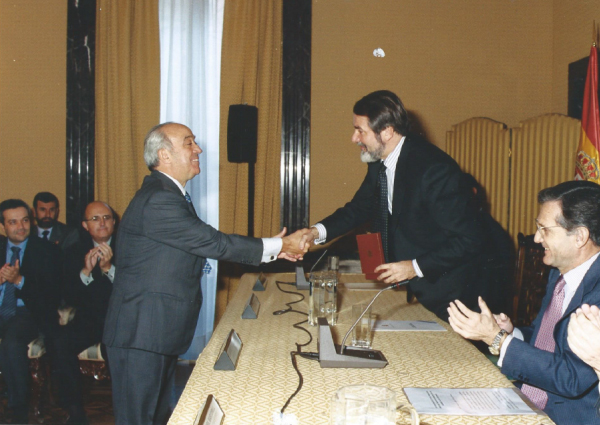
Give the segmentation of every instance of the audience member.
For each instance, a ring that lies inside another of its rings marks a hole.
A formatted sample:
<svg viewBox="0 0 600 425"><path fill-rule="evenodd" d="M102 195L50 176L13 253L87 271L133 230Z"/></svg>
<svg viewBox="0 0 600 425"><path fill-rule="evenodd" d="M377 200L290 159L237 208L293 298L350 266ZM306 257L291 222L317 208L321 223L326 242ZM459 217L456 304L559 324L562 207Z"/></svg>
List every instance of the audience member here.
<svg viewBox="0 0 600 425"><path fill-rule="evenodd" d="M8 398L8 406L12 409L14 417L13 423L28 423L28 409L30 389L28 350L28 344L38 337L40 332L50 337L58 326L58 315L57 310L60 298L60 278L61 272L60 253L57 247L38 238L30 238L31 225L30 221L31 213L29 206L21 200L9 199L0 203L0 226L8 237L0 237L0 259L5 262L0 271L0 369L7 386Z"/></svg>
<svg viewBox="0 0 600 425"><path fill-rule="evenodd" d="M49 192L40 192L34 196L33 205L33 214L36 220L37 226L34 226L33 235L59 245L63 251L70 246L77 242L78 238L78 230L58 221L60 211L58 198L53 194Z"/></svg>
<svg viewBox="0 0 600 425"><path fill-rule="evenodd" d="M480 217L471 205L472 193L465 183L460 169L456 162L444 152L421 137L409 132L408 114L397 94L384 90L370 93L355 103L353 110L354 133L351 140L361 149L361 160L369 164L364 181L350 202L313 226L305 238L305 242L318 243L332 240L371 220L373 231L381 233L386 262L375 269L379 274L378 280L389 284L413 278L408 288L424 306L442 319L447 320L447 305L457 297L474 309L477 305L477 296L484 293L488 284L481 271L485 257L482 251L485 239Z"/></svg>
<svg viewBox="0 0 600 425"><path fill-rule="evenodd" d="M101 342L105 318L115 273L116 261L115 251L116 239L113 235L115 224L114 212L109 205L95 200L86 207L82 224L87 233L83 234L78 242L66 250L63 297L67 305L73 308L74 313L72 319L59 328L54 338L45 340L52 357L54 381L58 387L61 404L69 413L68 424L83 424L88 423L83 404L78 354L87 348Z"/></svg>
<svg viewBox="0 0 600 425"><path fill-rule="evenodd" d="M187 182L200 173L199 160L200 149L191 130L182 124L165 123L152 128L145 139L144 160L151 171L128 206L119 225L117 249L120 257L108 310L103 339L107 347L112 376L113 402L116 424L163 424L168 420L171 389L177 357L188 349L193 337L202 301L200 282L207 257L255 265L278 257L296 260L305 252L300 250L301 232L284 237L285 229L277 237L260 239L222 233L200 220L184 187Z"/></svg>
<svg viewBox="0 0 600 425"><path fill-rule="evenodd" d="M515 329L506 314L493 315L483 300L479 300L481 314L471 311L458 300L449 306L449 322L455 331L466 338L483 341L489 345L491 353L500 356L498 363L504 373L521 381L523 393L542 409L558 424L585 424L600 423L594 407L599 395L595 388L599 382L595 372L570 350L567 340L567 330L571 316L583 303L600 306L600 192L598 184L585 181L569 181L541 191L538 195L540 210L536 221L537 229L535 240L545 248L544 263L555 268L550 272L546 294L543 300L540 312L530 327Z"/></svg>

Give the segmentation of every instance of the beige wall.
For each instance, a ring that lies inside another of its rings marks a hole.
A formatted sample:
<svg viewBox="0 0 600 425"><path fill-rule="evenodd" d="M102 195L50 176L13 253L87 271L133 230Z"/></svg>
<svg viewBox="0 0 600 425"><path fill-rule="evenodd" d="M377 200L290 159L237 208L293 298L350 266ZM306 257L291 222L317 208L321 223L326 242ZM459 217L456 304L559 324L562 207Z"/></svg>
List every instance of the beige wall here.
<svg viewBox="0 0 600 425"><path fill-rule="evenodd" d="M62 206L65 206L66 186L66 142L66 42L67 2L63 0L0 0L0 200L11 198L21 198L30 204L37 191L51 191L57 195ZM60 218L65 219L64 207Z"/></svg>
<svg viewBox="0 0 600 425"><path fill-rule="evenodd" d="M552 112L567 114L568 102L568 64L589 55L593 39L593 26L595 21L597 27L600 27L600 0L553 0L553 34L552 43L553 49L552 72Z"/></svg>
<svg viewBox="0 0 600 425"><path fill-rule="evenodd" d="M552 111L553 45L553 19L559 19L550 1L526 1L469 0L453 1L419 0L313 0L311 156L310 222L314 223L351 198L364 177L366 166L360 163L358 149L351 144L352 122L352 105L362 96L376 89L390 89L399 95L407 108L419 118L428 138L440 147L445 148L445 132L454 124L474 116L486 116L515 127L520 120ZM374 58L372 51L380 46L386 53L385 58ZM589 43L585 43L579 51L589 51ZM584 53L575 55L576 60Z"/></svg>
<svg viewBox="0 0 600 425"><path fill-rule="evenodd" d="M353 195L363 178L366 168L358 159L358 151L351 143L351 109L356 99L373 90L385 88L397 91L410 111L416 114L430 140L445 148L445 133L451 125L473 116L487 116L514 126L521 120L547 112L567 113L567 64L588 55L592 36L592 21L600 22L600 5L597 0L542 0L520 1L498 0L313 0L311 192L311 223L330 213ZM66 37L67 3L63 0L0 0L0 198L21 197L29 203L38 190L53 191L65 206L65 145ZM377 46L385 50L386 58L375 58L371 53Z"/></svg>

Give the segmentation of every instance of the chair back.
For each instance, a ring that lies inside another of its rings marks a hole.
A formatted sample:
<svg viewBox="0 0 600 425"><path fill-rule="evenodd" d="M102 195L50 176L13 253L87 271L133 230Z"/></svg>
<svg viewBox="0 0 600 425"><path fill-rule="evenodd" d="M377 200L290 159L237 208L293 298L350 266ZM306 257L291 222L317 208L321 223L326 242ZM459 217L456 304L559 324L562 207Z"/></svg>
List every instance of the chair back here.
<svg viewBox="0 0 600 425"><path fill-rule="evenodd" d="M534 242L534 235L523 235L523 233L518 233L518 248L516 261L515 284L513 295L512 312L511 318L512 322L516 327L523 326L529 326L537 315L540 309L542 300L545 294L548 277L551 267L543 264L544 249L541 244Z"/></svg>

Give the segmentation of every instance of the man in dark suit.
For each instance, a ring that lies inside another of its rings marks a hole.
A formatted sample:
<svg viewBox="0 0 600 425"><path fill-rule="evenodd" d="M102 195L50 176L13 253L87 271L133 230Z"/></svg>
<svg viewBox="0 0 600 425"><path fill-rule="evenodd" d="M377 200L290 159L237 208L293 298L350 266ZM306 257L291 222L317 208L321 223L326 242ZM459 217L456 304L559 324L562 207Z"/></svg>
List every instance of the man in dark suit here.
<svg viewBox="0 0 600 425"><path fill-rule="evenodd" d="M49 192L40 192L35 195L33 202L33 214L36 220L37 224L34 228L32 233L34 237L45 239L59 246L63 251L70 246L77 242L78 238L78 233L77 229L67 225L58 221L59 211L60 213L58 198L53 194Z"/></svg>
<svg viewBox="0 0 600 425"><path fill-rule="evenodd" d="M195 137L188 127L173 122L155 126L147 135L144 146L144 159L151 172L128 206L119 225L117 248L120 256L107 315L103 340L107 347L112 376L115 419L117 424L159 424L168 421L171 383L178 355L186 352L192 340L202 301L200 280L207 258L231 261L254 265L280 257L294 260L301 257L304 252L299 249L302 231L283 238L285 230L274 238L260 239L221 233L199 219L184 187L186 183L200 172L198 156L202 151L195 142Z"/></svg>
<svg viewBox="0 0 600 425"><path fill-rule="evenodd" d="M0 270L0 369L7 385L8 395L8 404L14 414L13 423L28 423L28 405L30 388L29 377L28 344L39 336L40 331L46 336L52 336L58 325L58 315L57 310L60 298L60 283L61 267L59 249L48 242L35 238L30 238L30 221L31 213L27 204L21 200L9 199L0 203L0 226L8 237L0 239L0 259L5 263Z"/></svg>
<svg viewBox="0 0 600 425"><path fill-rule="evenodd" d="M81 387L78 354L87 348L101 342L104 324L116 268L116 238L112 237L116 225L113 209L104 202L94 201L86 207L82 224L87 233L81 235L80 240L66 250L65 257L63 298L69 308L63 310L74 313L73 319L61 325L54 338L46 339L46 345L52 356L54 377L58 387L61 404L70 413L67 423L78 424L86 424L87 420L84 409Z"/></svg>
<svg viewBox="0 0 600 425"><path fill-rule="evenodd" d="M500 356L498 363L503 373L522 381L521 391L558 424L600 424L594 405L598 399L598 377L593 368L588 365L573 352L567 341L567 331L571 316L583 303L600 306L600 185L585 181L569 181L541 191L538 196L540 209L536 222L538 228L534 239L545 248L544 263L555 268L550 271L547 289L538 315L530 327L515 328L505 314L493 315L483 300L479 300L482 313L476 313L467 308L458 300L449 307L449 321L454 330L466 338L483 341L490 346L491 353Z"/></svg>
<svg viewBox="0 0 600 425"><path fill-rule="evenodd" d="M351 201L312 227L304 241L316 243L332 240L372 219L374 225L372 230L381 232L386 262L374 271L380 273L378 280L389 283L412 279L409 288L424 306L443 319L447 319L446 307L450 301L459 298L472 307L476 306L477 295L481 294L486 283L480 277L483 260L481 250L484 240L484 233L470 192L455 161L442 151L419 136L408 133L408 116L400 99L391 91L376 91L362 98L353 106L354 133L351 140L361 148L361 160L369 164L366 177Z"/></svg>

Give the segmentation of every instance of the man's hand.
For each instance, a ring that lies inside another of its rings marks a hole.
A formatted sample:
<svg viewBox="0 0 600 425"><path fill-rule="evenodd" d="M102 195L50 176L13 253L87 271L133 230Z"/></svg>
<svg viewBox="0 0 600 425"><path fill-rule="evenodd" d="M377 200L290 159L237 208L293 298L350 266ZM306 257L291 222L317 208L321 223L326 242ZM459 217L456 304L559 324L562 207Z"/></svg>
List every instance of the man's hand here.
<svg viewBox="0 0 600 425"><path fill-rule="evenodd" d="M110 270L111 266L111 260L113 256L113 252L110 246L105 241L97 246L99 253L99 261L102 272L106 273Z"/></svg>
<svg viewBox="0 0 600 425"><path fill-rule="evenodd" d="M498 315L494 314L493 316L496 321L496 322L500 328L505 330L510 334L512 333L514 329L514 325L512 324L511 320L506 314L502 313Z"/></svg>
<svg viewBox="0 0 600 425"><path fill-rule="evenodd" d="M408 260L399 262L383 264L374 269L374 273L381 273L376 280L389 284L400 282L404 280L411 279L417 275L414 269L412 261Z"/></svg>
<svg viewBox="0 0 600 425"><path fill-rule="evenodd" d="M20 262L18 259L13 267L9 265L11 264L7 263L0 269L0 283L9 282L15 285L21 283L22 277L20 274Z"/></svg>
<svg viewBox="0 0 600 425"><path fill-rule="evenodd" d="M304 253L306 253L308 249L307 245L305 249L301 249L301 241L303 237L309 229L302 229L297 231L291 235L285 236L287 230L284 226L283 231L274 237L281 237L283 242L281 251L277 257L280 258L295 262L296 261L303 258Z"/></svg>
<svg viewBox="0 0 600 425"><path fill-rule="evenodd" d="M311 245L314 245L314 240L316 240L319 236L318 230L316 228L313 227L309 228L302 229L303 233L303 236L300 243L300 249L305 250L305 252L309 249Z"/></svg>
<svg viewBox="0 0 600 425"><path fill-rule="evenodd" d="M571 349L578 357L593 368L600 378L600 309L596 306L590 306L585 304L574 313L572 313L568 327L568 342Z"/></svg>
<svg viewBox="0 0 600 425"><path fill-rule="evenodd" d="M482 314L470 310L464 304L458 300L451 302L448 308L449 318L449 323L456 332L465 338L473 340L481 340L490 346L496 336L500 332L500 328L487 305L480 296L479 299L479 304Z"/></svg>
<svg viewBox="0 0 600 425"><path fill-rule="evenodd" d="M88 277L91 273L93 269L99 260L98 249L97 247L94 247L87 253L84 259L84 268L80 271Z"/></svg>

